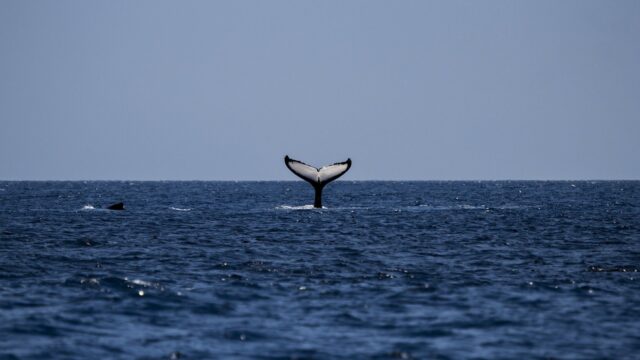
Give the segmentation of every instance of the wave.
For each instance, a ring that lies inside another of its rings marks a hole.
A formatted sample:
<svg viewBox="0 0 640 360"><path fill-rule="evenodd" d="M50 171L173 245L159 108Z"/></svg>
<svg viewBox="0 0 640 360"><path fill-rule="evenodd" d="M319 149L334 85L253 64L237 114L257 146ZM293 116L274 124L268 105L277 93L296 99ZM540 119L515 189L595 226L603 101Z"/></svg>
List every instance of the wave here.
<svg viewBox="0 0 640 360"><path fill-rule="evenodd" d="M190 211L193 209L189 208L182 208L174 207L170 207L171 210L180 211Z"/></svg>
<svg viewBox="0 0 640 360"><path fill-rule="evenodd" d="M408 206L407 205L406 209L411 210L434 211L439 211L462 210L486 210L490 208L488 206L482 205L477 206L465 204L453 205L426 205L422 204L424 205Z"/></svg>
<svg viewBox="0 0 640 360"><path fill-rule="evenodd" d="M328 207L324 206L320 209L315 208L313 205L302 205L298 206L288 205L281 205L274 208L277 210L325 210L334 212L335 211L348 211L365 210L380 209L376 207L371 207L349 206L335 206Z"/></svg>
<svg viewBox="0 0 640 360"><path fill-rule="evenodd" d="M134 295L139 297L147 295L151 292L155 295L165 292L166 289L164 285L160 283L134 278L133 279L126 277L123 278L110 276L102 277L87 277L83 276L78 279L74 277L70 278L65 281L66 284L75 284L79 281L80 285L85 287L106 288L117 291ZM180 296L183 294L179 291L174 294Z"/></svg>
<svg viewBox="0 0 640 360"><path fill-rule="evenodd" d="M471 205L467 204L449 205L430 205L422 204L424 205L410 206L406 207L407 210L422 211L439 211L472 210L482 210L486 211L495 210L511 210L524 209L529 208L529 206L513 205L490 206L484 205Z"/></svg>

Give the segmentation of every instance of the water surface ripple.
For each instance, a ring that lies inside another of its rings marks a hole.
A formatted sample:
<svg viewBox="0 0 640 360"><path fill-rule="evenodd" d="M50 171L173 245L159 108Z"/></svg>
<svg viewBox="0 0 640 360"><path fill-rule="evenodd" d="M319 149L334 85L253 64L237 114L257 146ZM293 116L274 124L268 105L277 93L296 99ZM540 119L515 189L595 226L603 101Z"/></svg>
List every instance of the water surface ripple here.
<svg viewBox="0 0 640 360"><path fill-rule="evenodd" d="M313 190L304 182L0 182L0 359L133 359L255 358L259 359L458 358L634 358L640 351L640 181L579 182L338 182L325 189L324 209L311 209ZM126 211L101 210L105 206L120 201L125 203Z"/></svg>

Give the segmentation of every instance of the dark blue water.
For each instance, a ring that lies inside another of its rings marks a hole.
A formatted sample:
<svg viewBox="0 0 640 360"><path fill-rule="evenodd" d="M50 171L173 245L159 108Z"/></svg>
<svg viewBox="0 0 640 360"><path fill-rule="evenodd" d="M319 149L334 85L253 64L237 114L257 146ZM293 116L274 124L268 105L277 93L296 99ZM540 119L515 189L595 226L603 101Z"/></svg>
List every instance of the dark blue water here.
<svg viewBox="0 0 640 360"><path fill-rule="evenodd" d="M94 359L315 358L319 359L388 358L511 358L640 358L640 182L337 182L325 188L324 209L308 209L314 197L311 187L301 182L0 182L0 359ZM119 212L99 208L123 200L127 209Z"/></svg>

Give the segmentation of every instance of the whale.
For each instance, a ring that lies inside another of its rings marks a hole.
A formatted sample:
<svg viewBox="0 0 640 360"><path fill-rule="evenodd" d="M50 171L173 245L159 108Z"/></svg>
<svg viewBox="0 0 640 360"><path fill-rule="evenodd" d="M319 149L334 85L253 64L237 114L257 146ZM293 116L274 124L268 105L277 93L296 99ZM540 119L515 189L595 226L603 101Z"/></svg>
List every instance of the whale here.
<svg viewBox="0 0 640 360"><path fill-rule="evenodd" d="M327 184L337 179L346 173L350 169L352 162L350 158L343 162L339 162L319 168L314 167L298 160L293 159L286 155L284 159L285 164L290 171L300 178L311 184L315 191L314 208L322 208L322 190Z"/></svg>
<svg viewBox="0 0 640 360"><path fill-rule="evenodd" d="M107 207L108 210L124 210L124 204L121 202L110 205L110 206Z"/></svg>

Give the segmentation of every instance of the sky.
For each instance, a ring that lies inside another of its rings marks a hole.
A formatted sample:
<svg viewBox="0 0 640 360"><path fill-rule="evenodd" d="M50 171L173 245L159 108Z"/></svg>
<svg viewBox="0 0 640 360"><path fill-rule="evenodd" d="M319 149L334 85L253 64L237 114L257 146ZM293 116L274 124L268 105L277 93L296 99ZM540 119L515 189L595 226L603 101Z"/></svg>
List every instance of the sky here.
<svg viewBox="0 0 640 360"><path fill-rule="evenodd" d="M296 180L283 164L284 154L316 166L352 159L353 165L343 180L640 179L640 1L544 1L297 1L37 1L0 0L0 180Z"/></svg>

